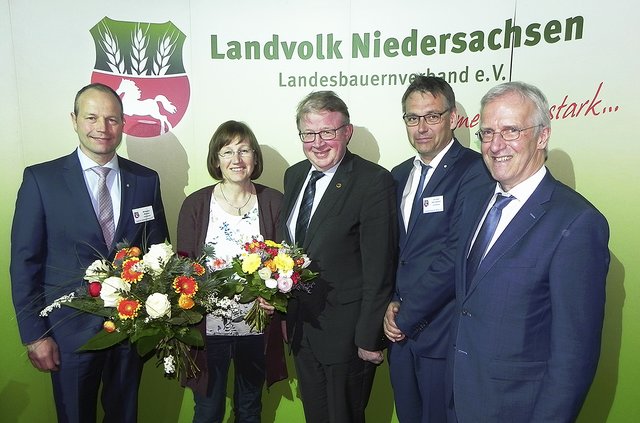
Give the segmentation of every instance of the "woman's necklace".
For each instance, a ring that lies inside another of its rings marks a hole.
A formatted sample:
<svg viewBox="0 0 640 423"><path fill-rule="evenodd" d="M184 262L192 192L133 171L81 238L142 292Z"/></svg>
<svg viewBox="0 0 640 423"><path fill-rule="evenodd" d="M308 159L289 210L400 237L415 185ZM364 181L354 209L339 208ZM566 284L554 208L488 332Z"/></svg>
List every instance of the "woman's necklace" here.
<svg viewBox="0 0 640 423"><path fill-rule="evenodd" d="M247 200L241 207L237 207L237 206L229 202L229 201L226 197L223 187L224 184L220 184L220 190L222 194L223 198L228 205L233 208L237 208L238 212L238 216L242 216L242 209L248 204L252 197L252 194L250 193Z"/></svg>

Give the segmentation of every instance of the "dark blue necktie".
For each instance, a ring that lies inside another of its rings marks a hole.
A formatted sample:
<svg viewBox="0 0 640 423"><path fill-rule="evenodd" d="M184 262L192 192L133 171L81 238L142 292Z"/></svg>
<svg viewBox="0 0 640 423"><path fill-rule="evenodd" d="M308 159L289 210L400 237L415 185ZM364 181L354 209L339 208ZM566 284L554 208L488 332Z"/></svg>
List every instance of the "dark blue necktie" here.
<svg viewBox="0 0 640 423"><path fill-rule="evenodd" d="M494 204L489 211L483 223L469 254L467 261L467 285L471 282L477 270L491 240L495 232L501 217L502 209L515 197L509 196L504 196L498 193Z"/></svg>
<svg viewBox="0 0 640 423"><path fill-rule="evenodd" d="M295 241L298 246L302 247L311 215L315 194L315 189L316 181L326 175L322 172L314 170L312 173L305 189L301 203L299 212L296 223L295 236Z"/></svg>
<svg viewBox="0 0 640 423"><path fill-rule="evenodd" d="M418 185L416 189L411 211L410 215L409 224L418 217L422 213L423 207L422 195L424 182L427 174L431 166L426 165L421 162L421 172L419 181Z"/></svg>

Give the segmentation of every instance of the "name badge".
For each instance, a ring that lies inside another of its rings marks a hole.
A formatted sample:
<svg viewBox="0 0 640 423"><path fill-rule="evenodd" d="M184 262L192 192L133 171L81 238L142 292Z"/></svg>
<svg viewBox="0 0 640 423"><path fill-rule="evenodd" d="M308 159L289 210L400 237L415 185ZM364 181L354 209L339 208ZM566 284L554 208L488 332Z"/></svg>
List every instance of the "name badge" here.
<svg viewBox="0 0 640 423"><path fill-rule="evenodd" d="M134 221L136 224L152 220L154 220L154 214L152 206L146 206L132 210Z"/></svg>
<svg viewBox="0 0 640 423"><path fill-rule="evenodd" d="M436 196L431 197L423 198L423 214L430 213L442 212L444 209L444 201L442 195Z"/></svg>

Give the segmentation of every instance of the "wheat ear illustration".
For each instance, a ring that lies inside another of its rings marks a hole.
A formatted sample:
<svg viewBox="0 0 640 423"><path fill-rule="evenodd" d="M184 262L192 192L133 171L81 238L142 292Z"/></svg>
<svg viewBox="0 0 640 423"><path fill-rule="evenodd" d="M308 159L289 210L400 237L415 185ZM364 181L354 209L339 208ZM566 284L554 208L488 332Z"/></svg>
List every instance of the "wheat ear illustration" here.
<svg viewBox="0 0 640 423"><path fill-rule="evenodd" d="M100 31L101 41L101 47L107 57L107 63L112 72L116 73L125 74L125 70L124 61L121 55L117 40L112 34L109 28L104 24L104 30Z"/></svg>
<svg viewBox="0 0 640 423"><path fill-rule="evenodd" d="M131 57L131 70L133 75L142 75L146 73L148 60L146 52L149 42L147 36L149 25L143 30L138 22L135 29L131 34L131 44L132 48Z"/></svg>
<svg viewBox="0 0 640 423"><path fill-rule="evenodd" d="M161 39L158 44L158 48L157 52L156 57L153 64L153 75L165 75L168 70L170 66L169 61L176 48L176 43L178 36L174 33L169 34L165 34Z"/></svg>

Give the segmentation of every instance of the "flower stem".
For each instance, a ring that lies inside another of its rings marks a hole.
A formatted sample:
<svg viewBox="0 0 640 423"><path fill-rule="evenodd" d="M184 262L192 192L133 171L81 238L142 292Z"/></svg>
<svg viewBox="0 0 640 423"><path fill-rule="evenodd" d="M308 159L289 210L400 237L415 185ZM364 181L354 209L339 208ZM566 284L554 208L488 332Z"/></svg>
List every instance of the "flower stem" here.
<svg viewBox="0 0 640 423"><path fill-rule="evenodd" d="M266 328L270 320L270 316L260 307L258 301L254 301L253 305L249 311L245 316L244 320L250 327L252 331L262 333Z"/></svg>

